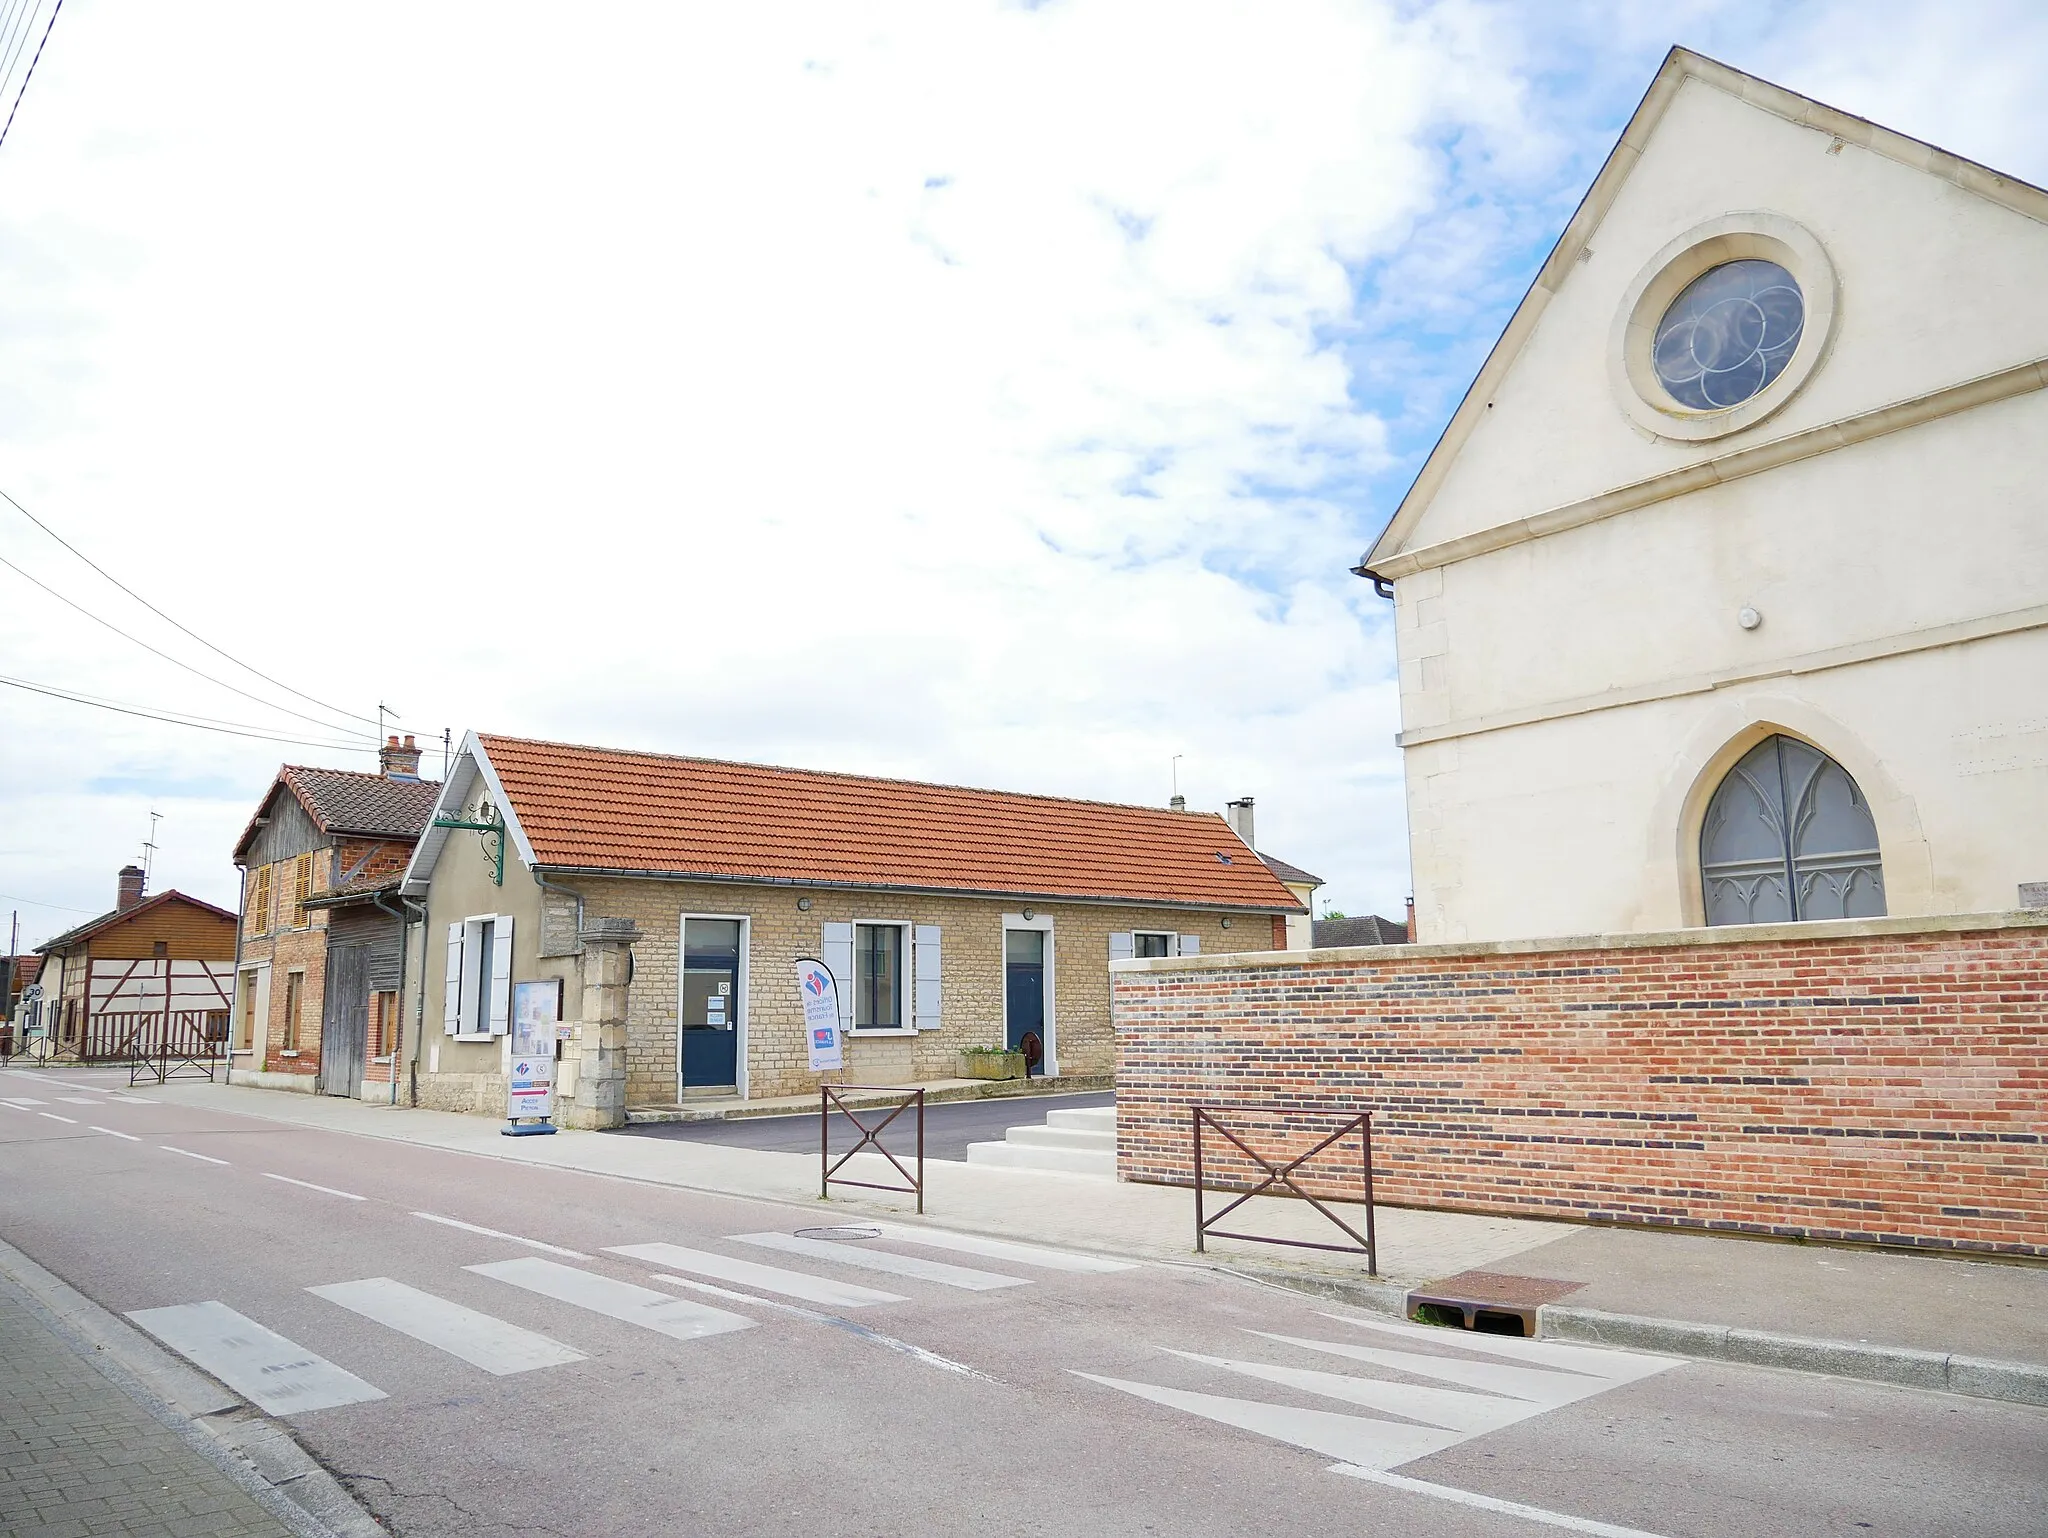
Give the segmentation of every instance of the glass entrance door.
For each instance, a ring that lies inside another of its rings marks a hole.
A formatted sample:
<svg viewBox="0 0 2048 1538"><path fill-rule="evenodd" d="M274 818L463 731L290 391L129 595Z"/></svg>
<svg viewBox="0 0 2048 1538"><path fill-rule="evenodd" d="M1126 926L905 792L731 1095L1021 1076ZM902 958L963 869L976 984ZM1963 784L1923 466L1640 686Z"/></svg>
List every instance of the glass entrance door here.
<svg viewBox="0 0 2048 1538"><path fill-rule="evenodd" d="M743 924L740 920L691 918L684 920L682 986L679 1025L680 1089L735 1089L740 1019L743 1008L740 962Z"/></svg>
<svg viewBox="0 0 2048 1538"><path fill-rule="evenodd" d="M1044 984L1046 935L1041 931L1007 930L1004 937L1005 953L1006 1043L1011 1050L1024 1052L1027 1076L1041 1075L1045 1068L1045 1003Z"/></svg>

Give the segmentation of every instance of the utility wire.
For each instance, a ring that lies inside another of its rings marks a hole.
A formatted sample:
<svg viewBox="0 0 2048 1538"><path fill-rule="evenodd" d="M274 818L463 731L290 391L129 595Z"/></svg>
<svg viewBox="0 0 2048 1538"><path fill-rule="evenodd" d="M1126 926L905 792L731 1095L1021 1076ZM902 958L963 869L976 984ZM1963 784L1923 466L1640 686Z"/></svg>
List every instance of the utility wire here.
<svg viewBox="0 0 2048 1538"><path fill-rule="evenodd" d="M99 708L122 714L243 738L317 748L364 752L372 751L367 743L341 743L298 738L257 730L247 730L218 725L204 725L201 721L146 708L112 703L10 677L0 676L0 685L20 689L40 695Z"/></svg>
<svg viewBox="0 0 2048 1538"><path fill-rule="evenodd" d="M4 95L7 85L11 83L14 66L42 0L11 0L4 19L0 22L0 62L0 95Z"/></svg>
<svg viewBox="0 0 2048 1538"><path fill-rule="evenodd" d="M4 141L27 89L61 7L63 0L58 0L51 12L49 21L18 92L5 124L0 126L0 145L4 145Z"/></svg>
<svg viewBox="0 0 2048 1538"><path fill-rule="evenodd" d="M99 910L80 909L66 905L48 903L13 894L0 893L0 901L16 902L39 908L90 915Z"/></svg>
<svg viewBox="0 0 2048 1538"><path fill-rule="evenodd" d="M0 564L99 625L197 677L258 704L332 731L343 730L330 723L280 705L214 677L123 630L64 595L5 558L0 556ZM360 734L367 741L372 734Z"/></svg>
<svg viewBox="0 0 2048 1538"><path fill-rule="evenodd" d="M34 685L76 702L122 709L140 710L178 723L266 734L276 734L286 730L267 723L252 723L216 718L169 708L112 699L63 686L51 685ZM351 751L365 751L368 745L361 739L325 739L313 744ZM290 740L312 742L312 739L295 739Z"/></svg>
<svg viewBox="0 0 2048 1538"><path fill-rule="evenodd" d="M37 527L112 585L187 636L259 679L330 712L367 725L382 726L380 721L329 704L281 682L235 657L169 615L120 581L38 518L4 490L0 488L0 496Z"/></svg>

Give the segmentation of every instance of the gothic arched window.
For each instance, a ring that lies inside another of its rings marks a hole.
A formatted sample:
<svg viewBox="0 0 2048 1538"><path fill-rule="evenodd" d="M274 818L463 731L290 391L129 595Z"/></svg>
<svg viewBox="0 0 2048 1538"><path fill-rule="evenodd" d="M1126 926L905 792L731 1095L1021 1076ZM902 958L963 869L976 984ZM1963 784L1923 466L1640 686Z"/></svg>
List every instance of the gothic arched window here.
<svg viewBox="0 0 2048 1538"><path fill-rule="evenodd" d="M1882 916L1886 911L1878 838L1869 805L1851 776L1838 763L1800 740L1774 734L1751 750L1728 772L1711 799L1700 838L1706 923L1716 925Z"/></svg>

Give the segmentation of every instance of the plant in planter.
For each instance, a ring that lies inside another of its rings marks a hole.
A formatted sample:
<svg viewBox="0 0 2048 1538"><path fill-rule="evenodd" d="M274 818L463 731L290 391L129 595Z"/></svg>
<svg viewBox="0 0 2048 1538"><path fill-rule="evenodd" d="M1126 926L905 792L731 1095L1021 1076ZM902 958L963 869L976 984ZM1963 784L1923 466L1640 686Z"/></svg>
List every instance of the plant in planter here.
<svg viewBox="0 0 2048 1538"><path fill-rule="evenodd" d="M994 1046L976 1046L959 1049L960 1076L967 1078L998 1080L1024 1077L1026 1072L1025 1056L1022 1052Z"/></svg>

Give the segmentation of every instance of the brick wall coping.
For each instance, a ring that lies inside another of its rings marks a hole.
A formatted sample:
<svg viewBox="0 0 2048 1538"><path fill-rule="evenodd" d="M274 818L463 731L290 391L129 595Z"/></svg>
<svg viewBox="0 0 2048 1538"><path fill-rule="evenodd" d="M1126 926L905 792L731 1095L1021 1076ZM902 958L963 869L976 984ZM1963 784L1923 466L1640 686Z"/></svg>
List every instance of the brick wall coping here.
<svg viewBox="0 0 2048 1538"><path fill-rule="evenodd" d="M1501 941L1419 945L1372 945L1323 949L1201 954L1185 957L1124 959L1110 963L1110 973L1197 972L1246 969L1359 964L1397 964L1413 960L1583 951L1748 945L1764 942L1816 941L2023 929L2048 929L2048 909L2026 909L2003 912L1690 928L1658 932L1549 937Z"/></svg>

